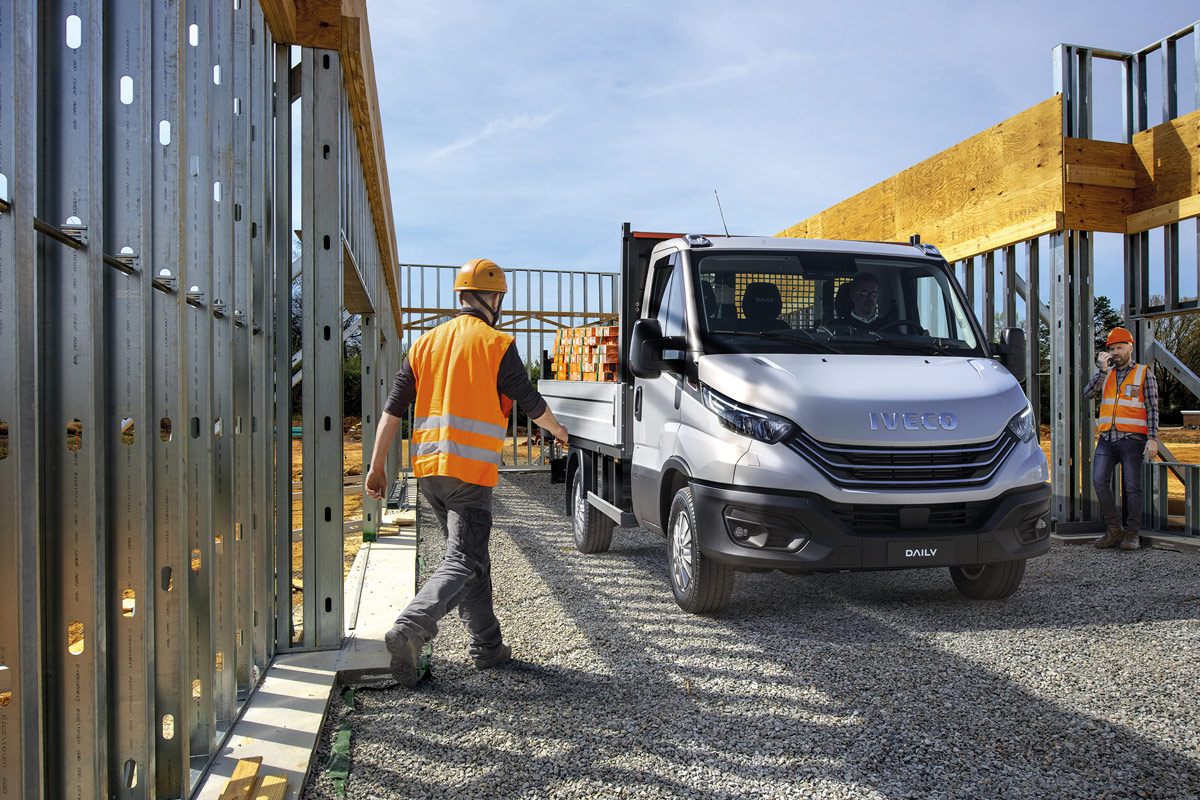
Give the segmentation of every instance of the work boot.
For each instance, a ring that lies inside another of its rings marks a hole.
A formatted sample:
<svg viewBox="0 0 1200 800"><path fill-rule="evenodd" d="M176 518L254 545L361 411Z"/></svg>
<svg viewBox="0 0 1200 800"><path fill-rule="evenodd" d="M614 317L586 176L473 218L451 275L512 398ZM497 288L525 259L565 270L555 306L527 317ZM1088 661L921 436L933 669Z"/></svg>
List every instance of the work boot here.
<svg viewBox="0 0 1200 800"><path fill-rule="evenodd" d="M1111 547L1121 542L1125 534L1122 529L1109 527L1103 537L1094 542L1093 546L1099 549L1103 549Z"/></svg>
<svg viewBox="0 0 1200 800"><path fill-rule="evenodd" d="M485 670L508 663L511 659L511 646L502 642L493 654L489 656L479 657L474 659L474 665L477 670Z"/></svg>
<svg viewBox="0 0 1200 800"><path fill-rule="evenodd" d="M1138 531L1125 531L1119 545L1119 549L1127 551L1138 550L1140 547L1140 539Z"/></svg>
<svg viewBox="0 0 1200 800"><path fill-rule="evenodd" d="M385 642L387 649L391 656L390 665L391 672L399 685L405 688L410 688L416 685L419 679L419 668L421 648L421 644L418 639L408 637L401 629L394 627L385 634Z"/></svg>

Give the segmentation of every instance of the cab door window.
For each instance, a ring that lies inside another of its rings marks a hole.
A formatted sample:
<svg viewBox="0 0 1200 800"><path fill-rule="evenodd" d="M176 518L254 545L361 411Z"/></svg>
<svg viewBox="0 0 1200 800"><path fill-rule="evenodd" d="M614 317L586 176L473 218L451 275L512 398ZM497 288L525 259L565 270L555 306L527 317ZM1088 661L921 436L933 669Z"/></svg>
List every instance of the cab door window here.
<svg viewBox="0 0 1200 800"><path fill-rule="evenodd" d="M659 262L662 266L661 270L656 267L654 287L662 291L657 298L652 296L652 314L659 322L664 337L686 337L686 301L679 255L675 253ZM682 350L666 350L663 358L672 359L684 357Z"/></svg>

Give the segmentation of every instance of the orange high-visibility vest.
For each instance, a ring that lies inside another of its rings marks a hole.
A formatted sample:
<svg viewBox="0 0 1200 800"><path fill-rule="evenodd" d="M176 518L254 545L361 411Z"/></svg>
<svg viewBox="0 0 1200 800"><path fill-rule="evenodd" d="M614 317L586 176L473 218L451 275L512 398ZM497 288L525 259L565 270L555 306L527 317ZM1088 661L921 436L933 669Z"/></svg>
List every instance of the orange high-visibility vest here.
<svg viewBox="0 0 1200 800"><path fill-rule="evenodd" d="M1115 427L1120 432L1148 434L1147 414L1143 391L1143 384L1146 367L1139 364L1129 371L1119 388L1116 382L1115 370L1110 371L1106 378L1100 410L1098 430L1102 433Z"/></svg>
<svg viewBox="0 0 1200 800"><path fill-rule="evenodd" d="M498 466L506 429L507 415L502 409L502 399L496 387L499 369L504 354L513 340L512 335L497 331L476 316L463 314L427 333L415 342L408 355L417 386L411 447L411 460L415 476L450 476L476 485L495 486L498 481Z"/></svg>

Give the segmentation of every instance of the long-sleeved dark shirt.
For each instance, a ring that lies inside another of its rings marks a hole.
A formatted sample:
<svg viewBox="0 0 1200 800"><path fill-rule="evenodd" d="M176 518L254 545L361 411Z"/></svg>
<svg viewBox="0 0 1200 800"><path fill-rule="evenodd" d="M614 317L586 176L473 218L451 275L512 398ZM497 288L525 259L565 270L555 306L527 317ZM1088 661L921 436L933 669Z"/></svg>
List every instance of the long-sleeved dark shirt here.
<svg viewBox="0 0 1200 800"><path fill-rule="evenodd" d="M1148 437L1157 439L1159 418L1159 405L1157 381L1153 369L1146 367L1143 385L1143 396L1146 409ZM1103 385L1108 373L1098 370L1085 388L1085 397L1092 398L1103 394ZM1120 431L1114 427L1102 433L1101 437L1111 441L1128 436L1141 436L1141 434L1133 434ZM1117 386L1120 386L1131 370L1138 365L1131 361L1125 368L1114 368Z"/></svg>
<svg viewBox="0 0 1200 800"><path fill-rule="evenodd" d="M509 346L502 357L497 378L497 391L509 397L526 412L531 420L544 415L547 404L530 380L513 341ZM417 394L417 381L406 355L395 377L394 383L384 406L386 412L397 417L403 417L410 404L415 401ZM469 310L463 309L459 314L469 314L484 320L483 314L473 309Z"/></svg>

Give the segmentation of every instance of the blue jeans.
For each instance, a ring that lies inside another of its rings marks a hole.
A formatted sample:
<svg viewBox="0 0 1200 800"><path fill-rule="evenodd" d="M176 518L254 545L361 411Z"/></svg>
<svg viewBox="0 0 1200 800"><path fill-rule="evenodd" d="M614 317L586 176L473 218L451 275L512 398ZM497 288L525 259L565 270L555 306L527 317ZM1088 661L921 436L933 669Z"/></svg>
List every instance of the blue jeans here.
<svg viewBox="0 0 1200 800"><path fill-rule="evenodd" d="M502 642L500 626L493 609L493 594L490 570L489 542L492 523L492 488L468 483L452 477L429 476L419 479L421 493L435 513L446 537L446 552L443 560L394 623L407 636L424 643L436 635L440 619L456 608L470 636L469 654L476 659L493 655Z"/></svg>
<svg viewBox="0 0 1200 800"><path fill-rule="evenodd" d="M1100 505L1101 514L1108 529L1123 529L1128 532L1140 531L1142 507L1142 466L1146 437L1134 435L1111 441L1102 438L1098 440L1093 458L1093 483ZM1117 463L1121 464L1125 500L1124 504L1125 522L1123 526L1116 508L1112 488L1113 473Z"/></svg>

